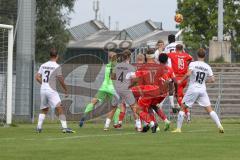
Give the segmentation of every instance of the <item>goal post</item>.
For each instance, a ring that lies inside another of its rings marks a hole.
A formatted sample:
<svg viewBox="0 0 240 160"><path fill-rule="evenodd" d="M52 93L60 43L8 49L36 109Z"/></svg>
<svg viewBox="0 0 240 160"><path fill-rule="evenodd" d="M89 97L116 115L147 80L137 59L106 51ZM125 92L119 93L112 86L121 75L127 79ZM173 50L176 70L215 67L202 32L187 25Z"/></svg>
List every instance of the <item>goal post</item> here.
<svg viewBox="0 0 240 160"><path fill-rule="evenodd" d="M12 90L13 84L13 46L14 42L13 35L13 31L14 27L11 25L0 24L0 29L6 29L8 33L7 38L8 36L7 45L8 43L7 50L7 71L6 69L7 74L5 75L7 75L6 80L7 78L6 91L6 104L5 108L6 124L8 124L8 125L12 123L12 98L13 94ZM4 46L1 48L4 49ZM3 42L2 42L3 44L5 43Z"/></svg>

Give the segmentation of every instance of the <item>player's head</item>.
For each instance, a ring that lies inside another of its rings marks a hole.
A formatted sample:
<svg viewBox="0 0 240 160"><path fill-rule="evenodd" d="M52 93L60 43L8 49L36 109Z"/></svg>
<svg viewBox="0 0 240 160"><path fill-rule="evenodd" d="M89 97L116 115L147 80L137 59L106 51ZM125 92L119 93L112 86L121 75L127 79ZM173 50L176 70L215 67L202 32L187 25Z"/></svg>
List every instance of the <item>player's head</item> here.
<svg viewBox="0 0 240 160"><path fill-rule="evenodd" d="M162 40L158 40L157 45L156 43L156 48L159 49L163 49L164 45L164 41Z"/></svg>
<svg viewBox="0 0 240 160"><path fill-rule="evenodd" d="M58 52L56 48L51 48L50 51L50 59L55 60L59 59L58 58Z"/></svg>
<svg viewBox="0 0 240 160"><path fill-rule="evenodd" d="M155 50L150 48L150 49L147 50L146 55L147 62L149 62L153 60L154 60L155 56L154 52L155 54Z"/></svg>
<svg viewBox="0 0 240 160"><path fill-rule="evenodd" d="M176 40L175 39L175 35L171 34L169 35L168 36L168 40L169 44L175 42Z"/></svg>
<svg viewBox="0 0 240 160"><path fill-rule="evenodd" d="M125 50L122 52L123 56L123 61L128 62L130 62L131 55L131 51L129 50Z"/></svg>
<svg viewBox="0 0 240 160"><path fill-rule="evenodd" d="M179 44L177 44L176 47L176 52L183 52L183 45Z"/></svg>
<svg viewBox="0 0 240 160"><path fill-rule="evenodd" d="M108 52L109 61L114 62L118 61L117 60L117 54L116 53L111 51L112 52Z"/></svg>
<svg viewBox="0 0 240 160"><path fill-rule="evenodd" d="M136 62L139 64L145 63L145 56L142 54L138 54L136 58Z"/></svg>
<svg viewBox="0 0 240 160"><path fill-rule="evenodd" d="M161 53L159 56L159 62L162 64L166 64L168 60L168 55L165 53Z"/></svg>
<svg viewBox="0 0 240 160"><path fill-rule="evenodd" d="M205 49L201 48L199 50L198 48L197 55L198 59L204 59L206 55L206 53Z"/></svg>

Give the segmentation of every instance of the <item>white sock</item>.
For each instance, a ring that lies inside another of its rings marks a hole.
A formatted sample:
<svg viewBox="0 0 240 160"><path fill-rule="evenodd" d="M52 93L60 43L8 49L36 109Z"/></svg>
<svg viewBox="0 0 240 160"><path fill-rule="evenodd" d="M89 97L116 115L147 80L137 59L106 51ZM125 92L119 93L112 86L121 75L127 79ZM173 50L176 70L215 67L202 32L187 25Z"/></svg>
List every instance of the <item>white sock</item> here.
<svg viewBox="0 0 240 160"><path fill-rule="evenodd" d="M165 123L169 123L170 121L167 119L164 120Z"/></svg>
<svg viewBox="0 0 240 160"><path fill-rule="evenodd" d="M215 111L211 111L210 114L209 114L212 119L216 124L218 128L222 127L221 123L218 116Z"/></svg>
<svg viewBox="0 0 240 160"><path fill-rule="evenodd" d="M152 120L149 125L151 126L149 127L153 127L155 124Z"/></svg>
<svg viewBox="0 0 240 160"><path fill-rule="evenodd" d="M67 124L65 115L64 114L60 114L62 115L59 115L59 119L61 123L62 127L63 128L67 128Z"/></svg>
<svg viewBox="0 0 240 160"><path fill-rule="evenodd" d="M118 124L122 124L122 121L119 121Z"/></svg>
<svg viewBox="0 0 240 160"><path fill-rule="evenodd" d="M105 124L105 128L109 128L111 121L111 119L107 118Z"/></svg>
<svg viewBox="0 0 240 160"><path fill-rule="evenodd" d="M172 94L171 96L169 96L170 103L171 107L174 107L174 98Z"/></svg>
<svg viewBox="0 0 240 160"><path fill-rule="evenodd" d="M44 120L46 116L45 114L41 113L39 115L37 127L38 129L42 129L42 125Z"/></svg>
<svg viewBox="0 0 240 160"><path fill-rule="evenodd" d="M184 118L185 113L182 111L180 111L178 115L177 124L177 128L180 129L181 129Z"/></svg>
<svg viewBox="0 0 240 160"><path fill-rule="evenodd" d="M135 125L137 128L141 128L142 127L141 124L141 120L140 119L136 119L135 121Z"/></svg>
<svg viewBox="0 0 240 160"><path fill-rule="evenodd" d="M191 120L190 116L190 112L187 112L187 120L190 121Z"/></svg>

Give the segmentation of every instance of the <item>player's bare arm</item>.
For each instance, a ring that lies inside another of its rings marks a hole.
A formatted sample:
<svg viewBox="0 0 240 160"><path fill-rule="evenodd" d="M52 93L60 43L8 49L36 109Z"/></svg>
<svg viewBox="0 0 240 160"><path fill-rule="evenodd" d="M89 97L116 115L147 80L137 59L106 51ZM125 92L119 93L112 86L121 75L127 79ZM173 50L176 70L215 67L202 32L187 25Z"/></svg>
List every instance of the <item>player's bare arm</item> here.
<svg viewBox="0 0 240 160"><path fill-rule="evenodd" d="M215 78L216 77L212 76L210 77L205 81L208 83L214 83L215 82Z"/></svg>
<svg viewBox="0 0 240 160"><path fill-rule="evenodd" d="M116 73L112 73L111 75L111 79L114 80L116 80Z"/></svg>
<svg viewBox="0 0 240 160"><path fill-rule="evenodd" d="M58 79L61 85L64 90L64 93L67 98L68 95L67 88L65 83L64 80L63 76L57 76Z"/></svg>
<svg viewBox="0 0 240 160"><path fill-rule="evenodd" d="M188 71L180 81L178 81L178 84L180 84L184 81L189 78L192 73L192 70L188 70Z"/></svg>
<svg viewBox="0 0 240 160"><path fill-rule="evenodd" d="M35 77L35 78L39 84L42 84L42 77L40 73L37 73Z"/></svg>

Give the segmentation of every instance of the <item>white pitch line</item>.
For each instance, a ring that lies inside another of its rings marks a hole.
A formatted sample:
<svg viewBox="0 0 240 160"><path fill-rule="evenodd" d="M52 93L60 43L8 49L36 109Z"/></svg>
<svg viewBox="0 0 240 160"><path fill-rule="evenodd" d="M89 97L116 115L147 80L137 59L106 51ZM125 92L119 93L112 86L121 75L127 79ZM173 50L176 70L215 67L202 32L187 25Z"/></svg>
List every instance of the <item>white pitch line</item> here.
<svg viewBox="0 0 240 160"><path fill-rule="evenodd" d="M138 134L136 133L120 133L118 134L108 134L102 135L104 134L98 135L88 135L76 136L66 137L52 138L48 138L44 140L54 141L52 140L57 140L72 139L84 138L95 137L105 137L118 136L133 135Z"/></svg>

